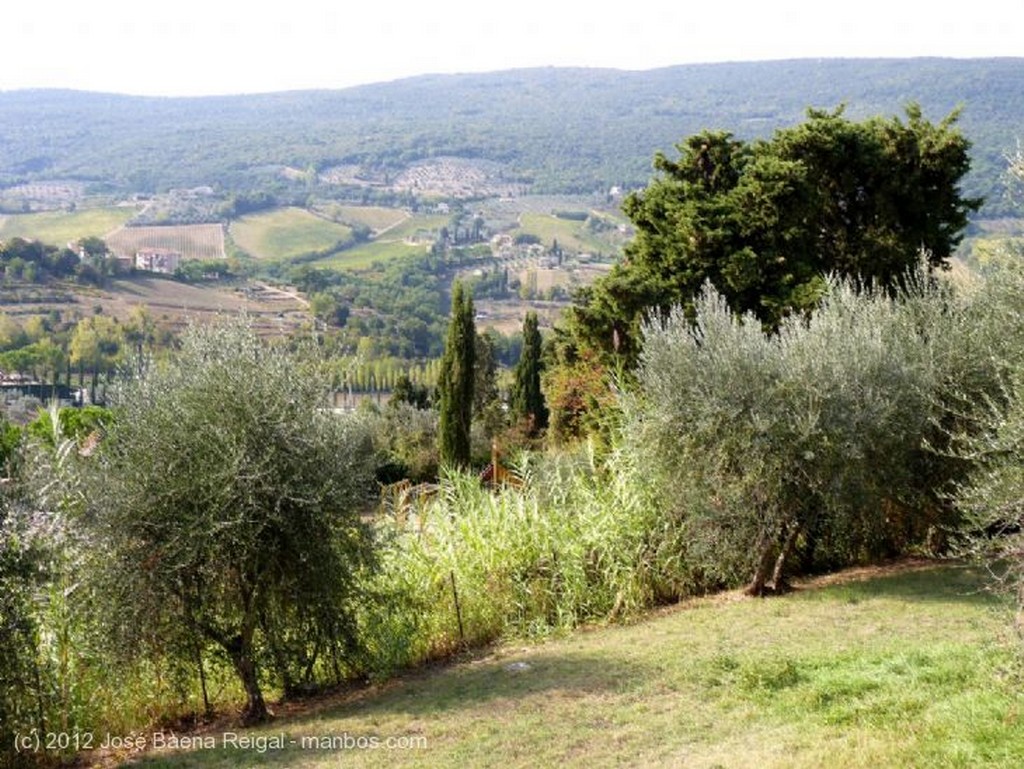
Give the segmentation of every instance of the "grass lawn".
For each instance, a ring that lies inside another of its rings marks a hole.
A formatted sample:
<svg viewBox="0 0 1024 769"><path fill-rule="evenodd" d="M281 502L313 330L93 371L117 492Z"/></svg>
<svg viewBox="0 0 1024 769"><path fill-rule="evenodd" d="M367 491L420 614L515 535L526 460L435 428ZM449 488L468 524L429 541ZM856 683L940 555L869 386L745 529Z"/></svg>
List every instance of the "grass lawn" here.
<svg viewBox="0 0 1024 769"><path fill-rule="evenodd" d="M209 769L258 766L321 768L341 766L432 767L774 767L1019 767L1024 759L1024 728L1018 721L1023 702L1013 648L1007 639L1008 607L983 591L979 573L958 565L924 565L882 573L855 574L832 584L806 586L782 598L758 600L727 594L662 611L635 624L585 630L540 644L512 643L449 666L409 674L394 681L288 715L258 732L218 726L186 752L154 751L136 758L137 766ZM379 749L352 747L378 739Z"/></svg>
<svg viewBox="0 0 1024 769"><path fill-rule="evenodd" d="M35 239L47 244L62 247L71 241L86 237L104 237L121 226L137 213L135 209L124 207L110 207L106 208L84 209L72 212L59 211L0 216L0 240L16 237Z"/></svg>
<svg viewBox="0 0 1024 769"><path fill-rule="evenodd" d="M230 225L230 234L237 245L253 257L264 260L284 259L330 248L339 242L347 240L351 235L351 229L347 226L326 220L303 209L290 207L244 216Z"/></svg>

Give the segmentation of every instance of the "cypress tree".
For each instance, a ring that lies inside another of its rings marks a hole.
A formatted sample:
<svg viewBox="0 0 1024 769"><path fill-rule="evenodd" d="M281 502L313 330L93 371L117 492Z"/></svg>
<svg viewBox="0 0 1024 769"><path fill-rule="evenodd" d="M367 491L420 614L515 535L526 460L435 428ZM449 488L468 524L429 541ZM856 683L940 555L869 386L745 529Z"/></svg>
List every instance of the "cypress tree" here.
<svg viewBox="0 0 1024 769"><path fill-rule="evenodd" d="M539 331L537 314L531 311L527 313L523 326L523 348L514 373L515 377L512 395L512 412L516 420L525 422L529 425L531 432L535 432L547 426L548 412L541 389L540 379L543 366L542 357L542 338Z"/></svg>
<svg viewBox="0 0 1024 769"><path fill-rule="evenodd" d="M473 302L460 281L455 281L452 288L451 315L439 377L438 386L440 406L440 461L442 466L467 467L470 460L470 432L472 417L476 334L475 330Z"/></svg>

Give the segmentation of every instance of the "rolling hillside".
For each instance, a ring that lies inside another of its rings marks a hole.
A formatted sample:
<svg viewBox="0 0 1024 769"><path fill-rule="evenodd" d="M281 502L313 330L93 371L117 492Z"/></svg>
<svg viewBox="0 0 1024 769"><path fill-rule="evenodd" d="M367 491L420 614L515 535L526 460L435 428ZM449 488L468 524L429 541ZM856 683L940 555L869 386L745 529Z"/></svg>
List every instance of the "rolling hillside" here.
<svg viewBox="0 0 1024 769"><path fill-rule="evenodd" d="M407 196L432 192L439 182L455 186L465 180L499 193L575 193L641 185L649 178L652 155L702 128L724 128L748 139L800 121L808 107L831 109L843 103L850 117L899 114L909 101L919 101L929 119L938 121L961 107L961 127L974 143L974 166L967 191L987 195L990 216L1004 209L1004 153L1014 148L1024 120L1024 104L1019 85L1024 77L1024 58L991 59L809 60L681 66L641 72L591 69L548 68L461 75L432 75L335 91L308 91L232 97L154 98L62 91L0 92L0 188L58 180L62 190L81 185L86 194L121 194L208 185L230 192L262 189L302 196L313 186L343 194Z"/></svg>

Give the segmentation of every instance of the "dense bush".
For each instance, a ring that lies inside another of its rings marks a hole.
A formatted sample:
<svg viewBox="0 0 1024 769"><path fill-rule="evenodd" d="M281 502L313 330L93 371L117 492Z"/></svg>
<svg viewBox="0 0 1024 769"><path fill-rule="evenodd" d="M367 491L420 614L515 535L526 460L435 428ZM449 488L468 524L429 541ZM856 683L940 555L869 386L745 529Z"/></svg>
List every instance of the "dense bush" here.
<svg viewBox="0 0 1024 769"><path fill-rule="evenodd" d="M749 317L738 317L709 289L697 300L694 319L679 313L647 329L636 391L615 403L598 456L591 445L519 457L513 484L487 490L472 475L452 473L435 486L399 488L368 539L355 501L373 455L427 473L437 416L405 402L387 407L378 424L378 453L321 407L318 371L307 359L265 348L240 330L191 336L179 358L152 369L122 391L108 440L94 456L61 439L62 419L40 420L55 434L37 437L24 468L25 492L11 499L0 517L0 683L0 723L6 731L56 723L127 731L198 707L206 683L237 701L244 697L229 630L251 631L252 661L274 693L299 693L305 685L363 676L382 678L403 667L507 637L533 637L621 617L707 589L746 582L756 592L783 587L787 571L831 568L937 546L965 511L974 526L992 531L1024 526L1020 497L1024 448L1024 270L1008 269L956 293L944 283L916 275L898 297L832 284L815 316L790 318L771 336ZM954 509L947 494L972 467L980 467ZM244 593L254 584L260 592L258 613L246 613ZM1002 554L1020 560L1020 539L1004 538ZM979 422L979 405L995 416Z"/></svg>
<svg viewBox="0 0 1024 769"><path fill-rule="evenodd" d="M15 760L12 750L16 734L40 726L40 712L45 712L44 693L41 689L42 676L37 653L40 628L34 605L39 592L46 581L47 550L35 533L24 510L16 508L8 498L0 509L0 646L3 650L0 660L0 763Z"/></svg>

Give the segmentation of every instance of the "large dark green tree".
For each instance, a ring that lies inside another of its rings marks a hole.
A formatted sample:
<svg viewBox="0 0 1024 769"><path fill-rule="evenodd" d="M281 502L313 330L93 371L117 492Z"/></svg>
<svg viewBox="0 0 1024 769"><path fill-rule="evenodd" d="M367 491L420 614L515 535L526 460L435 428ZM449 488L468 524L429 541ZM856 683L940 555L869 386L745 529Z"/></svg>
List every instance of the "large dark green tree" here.
<svg viewBox="0 0 1024 769"><path fill-rule="evenodd" d="M312 359L262 342L245 320L191 329L184 335L181 352L161 365L146 368L117 395L115 421L94 463L96 540L108 548L110 615L116 632L141 648L190 649L187 659L210 647L230 663L248 694L243 720L254 722L268 717L260 683L268 671L285 690L332 658L331 668L346 664L355 642L351 617L355 573L370 561L369 536L359 516L373 480L368 435L357 417L340 416L325 408L327 380Z"/></svg>
<svg viewBox="0 0 1024 769"><path fill-rule="evenodd" d="M438 388L440 411L440 459L442 466L465 467L469 465L471 448L470 435L472 419L474 387L476 334L472 299L460 281L455 281L452 288L451 313L439 377Z"/></svg>
<svg viewBox="0 0 1024 769"><path fill-rule="evenodd" d="M636 229L636 236L626 249L626 258L606 277L582 292L571 313L570 326L579 345L632 364L638 352L639 327L644 317L666 314L673 305L690 306L708 280L736 312L751 312L770 330L790 313L811 311L822 294L827 274L892 288L923 256L931 268L945 267L972 212L981 202L963 197L958 186L969 168L969 143L956 128L957 112L936 124L926 121L917 105L907 107L905 120L873 118L857 123L844 118L842 107L833 112L810 111L805 123L779 131L770 139L746 144L725 132L703 132L678 144L678 161L657 153L654 165L659 174L645 190L628 195L623 207Z"/></svg>
<svg viewBox="0 0 1024 769"><path fill-rule="evenodd" d="M529 432L533 433L547 426L548 412L541 386L541 376L543 368L542 351L542 338L539 330L537 313L531 311L526 314L523 325L523 346L521 355L515 369L511 401L513 419L526 425Z"/></svg>

